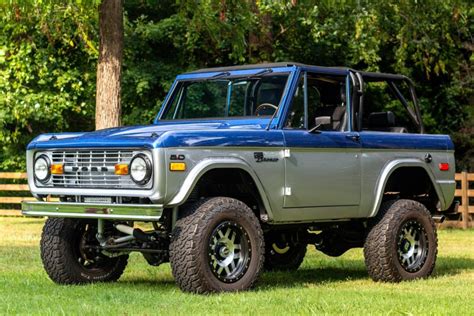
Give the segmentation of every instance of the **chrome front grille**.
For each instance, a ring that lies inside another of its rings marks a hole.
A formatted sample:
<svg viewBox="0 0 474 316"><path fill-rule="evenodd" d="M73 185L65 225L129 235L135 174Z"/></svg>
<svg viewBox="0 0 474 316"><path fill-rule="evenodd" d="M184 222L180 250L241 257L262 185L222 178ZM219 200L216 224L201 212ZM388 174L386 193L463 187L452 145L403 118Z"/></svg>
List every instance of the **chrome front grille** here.
<svg viewBox="0 0 474 316"><path fill-rule="evenodd" d="M52 164L63 164L64 173L60 175L56 174L52 174L52 184L54 187L75 188L143 188L139 186L131 179L130 175L115 175L115 165L121 163L129 164L134 154L134 150L84 150L53 151L51 155Z"/></svg>

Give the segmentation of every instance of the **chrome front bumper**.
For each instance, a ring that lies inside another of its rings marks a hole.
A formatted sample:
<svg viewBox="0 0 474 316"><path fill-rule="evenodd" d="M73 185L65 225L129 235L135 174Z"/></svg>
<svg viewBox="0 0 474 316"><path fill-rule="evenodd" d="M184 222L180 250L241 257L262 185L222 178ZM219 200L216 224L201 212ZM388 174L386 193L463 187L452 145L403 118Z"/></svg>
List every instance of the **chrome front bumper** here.
<svg viewBox="0 0 474 316"><path fill-rule="evenodd" d="M36 201L32 202L24 201L22 204L22 215L27 216L41 217L43 216L52 217L75 218L109 219L116 220L156 221L161 217L163 210L163 205L153 204L111 204L59 202L44 202Z"/></svg>

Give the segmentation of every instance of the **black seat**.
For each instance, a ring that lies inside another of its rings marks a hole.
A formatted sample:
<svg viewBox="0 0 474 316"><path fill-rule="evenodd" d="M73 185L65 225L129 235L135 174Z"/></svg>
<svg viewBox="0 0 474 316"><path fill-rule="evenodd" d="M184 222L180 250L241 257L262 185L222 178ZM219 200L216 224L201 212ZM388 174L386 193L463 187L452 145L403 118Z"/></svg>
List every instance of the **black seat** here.
<svg viewBox="0 0 474 316"><path fill-rule="evenodd" d="M321 117L330 117L331 121L330 127L326 127L326 129L334 131L341 131L345 130L346 126L346 90L344 85L341 85L337 88L332 85L326 89L323 89L323 93L320 94L320 104L317 105L315 112L315 121L319 121Z"/></svg>
<svg viewBox="0 0 474 316"><path fill-rule="evenodd" d="M338 131L344 131L346 127L346 121L347 123L346 116L346 107L344 106L337 106L334 111L332 117L333 126L333 130Z"/></svg>
<svg viewBox="0 0 474 316"><path fill-rule="evenodd" d="M368 121L369 130L378 131L390 132L395 133L406 133L408 132L405 127L401 127L395 126L396 122L395 115L390 110L386 112L373 112L369 114Z"/></svg>
<svg viewBox="0 0 474 316"><path fill-rule="evenodd" d="M344 131L346 124L346 106L326 106L324 107L318 107L315 112L315 118L316 122L320 117L330 117L331 121L331 128L328 130L339 131Z"/></svg>

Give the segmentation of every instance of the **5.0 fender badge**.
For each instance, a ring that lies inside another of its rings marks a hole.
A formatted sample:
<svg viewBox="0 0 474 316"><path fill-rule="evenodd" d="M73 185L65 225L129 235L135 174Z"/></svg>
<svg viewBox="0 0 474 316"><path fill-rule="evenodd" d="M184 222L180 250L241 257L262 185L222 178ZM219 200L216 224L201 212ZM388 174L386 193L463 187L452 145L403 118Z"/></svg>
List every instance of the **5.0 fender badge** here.
<svg viewBox="0 0 474 316"><path fill-rule="evenodd" d="M170 156L170 160L185 160L185 156L181 154L177 155L178 154L173 154Z"/></svg>
<svg viewBox="0 0 474 316"><path fill-rule="evenodd" d="M264 162L276 162L280 159L277 157L265 157L264 153L262 152L254 152L254 156L255 160L257 163Z"/></svg>

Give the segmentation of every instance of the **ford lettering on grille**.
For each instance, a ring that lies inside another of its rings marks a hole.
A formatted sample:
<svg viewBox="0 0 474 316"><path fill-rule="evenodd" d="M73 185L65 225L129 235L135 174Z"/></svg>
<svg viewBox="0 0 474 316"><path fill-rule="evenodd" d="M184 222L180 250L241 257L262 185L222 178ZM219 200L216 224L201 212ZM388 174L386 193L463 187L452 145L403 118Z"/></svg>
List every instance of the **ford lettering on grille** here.
<svg viewBox="0 0 474 316"><path fill-rule="evenodd" d="M53 164L63 164L64 168L64 174L52 174L52 183L54 187L87 188L144 188L139 186L131 179L130 175L115 175L114 171L116 164L130 163L135 151L129 150L78 150L76 151L53 151L51 156Z"/></svg>

